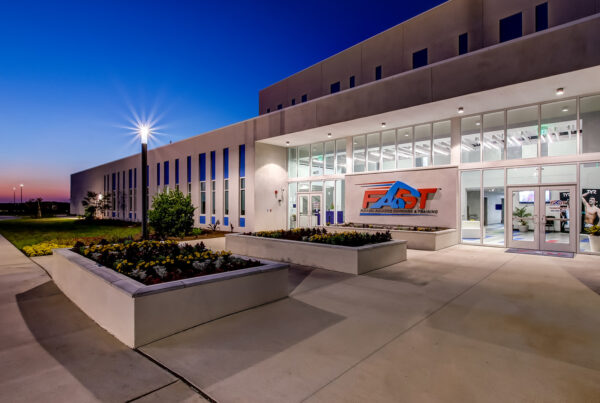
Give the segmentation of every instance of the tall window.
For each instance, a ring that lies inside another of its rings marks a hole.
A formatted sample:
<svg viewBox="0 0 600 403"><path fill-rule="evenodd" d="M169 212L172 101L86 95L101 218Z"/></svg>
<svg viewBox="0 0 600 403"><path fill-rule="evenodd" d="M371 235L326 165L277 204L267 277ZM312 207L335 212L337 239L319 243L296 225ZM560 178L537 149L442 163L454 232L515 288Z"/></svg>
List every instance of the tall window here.
<svg viewBox="0 0 600 403"><path fill-rule="evenodd" d="M505 139L505 114L503 110L499 112L488 113L483 115L483 161L495 161L504 159Z"/></svg>
<svg viewBox="0 0 600 403"><path fill-rule="evenodd" d="M116 204L116 194L115 196L116 190L116 174L112 172L112 180L111 185L112 183L111 190L112 190L111 195L111 204L112 214L113 218L115 216Z"/></svg>
<svg viewBox="0 0 600 403"><path fill-rule="evenodd" d="M229 213L229 149L224 147L223 152L223 204L224 212L223 225L229 225L229 217L228 219Z"/></svg>
<svg viewBox="0 0 600 403"><path fill-rule="evenodd" d="M581 138L581 150L583 153L600 152L600 95L596 95L594 96L586 97L580 99L580 112Z"/></svg>
<svg viewBox="0 0 600 403"><path fill-rule="evenodd" d="M169 177L170 179L169 170L169 161L165 161L164 164L164 183L165 191L168 191L169 187Z"/></svg>
<svg viewBox="0 0 600 403"><path fill-rule="evenodd" d="M340 83L339 81L330 85L330 93L336 93L340 91Z"/></svg>
<svg viewBox="0 0 600 403"><path fill-rule="evenodd" d="M380 65L375 68L375 80L380 80L382 77L382 66Z"/></svg>
<svg viewBox="0 0 600 403"><path fill-rule="evenodd" d="M240 145L239 150L239 161L240 193L240 210L239 227L245 227L245 216L246 210L245 206L246 196L246 191L245 164L245 145Z"/></svg>
<svg viewBox="0 0 600 403"><path fill-rule="evenodd" d="M378 133L367 134L367 171L376 171L380 170L381 145L380 140L380 134Z"/></svg>
<svg viewBox="0 0 600 403"><path fill-rule="evenodd" d="M501 19L499 23L499 41L503 42L518 38L522 36L522 13L520 12L511 16Z"/></svg>
<svg viewBox="0 0 600 403"><path fill-rule="evenodd" d="M437 166L450 164L451 140L451 124L449 120L447 121L437 122L433 123L433 147L432 151L433 161L433 165Z"/></svg>
<svg viewBox="0 0 600 403"><path fill-rule="evenodd" d="M547 2L540 4L535 7L535 26L536 32L544 30L548 28L548 3Z"/></svg>
<svg viewBox="0 0 600 403"><path fill-rule="evenodd" d="M175 159L175 187L178 191L179 189L179 159Z"/></svg>
<svg viewBox="0 0 600 403"><path fill-rule="evenodd" d="M191 176L192 168L191 166L192 160L191 156L187 156L187 194L190 195L191 195Z"/></svg>
<svg viewBox="0 0 600 403"><path fill-rule="evenodd" d="M301 102L307 102L307 94L305 94L301 96Z"/></svg>
<svg viewBox="0 0 600 403"><path fill-rule="evenodd" d="M407 168L413 168L413 132L412 127L407 127L409 128L398 129L397 134L397 161L396 165L398 169Z"/></svg>
<svg viewBox="0 0 600 403"><path fill-rule="evenodd" d="M426 124L424 125L416 126L414 129L414 143L415 165L417 167L425 167L430 165L431 157L431 124Z"/></svg>
<svg viewBox="0 0 600 403"><path fill-rule="evenodd" d="M128 209L130 213L130 217L128 218L131 218L131 213L133 209L133 182L132 184L133 176L133 170L129 168L128 173Z"/></svg>
<svg viewBox="0 0 600 403"><path fill-rule="evenodd" d="M205 215L207 214L206 197L206 154L202 152L199 156L199 169L200 191L199 199L200 201L200 224L206 224L206 219Z"/></svg>
<svg viewBox="0 0 600 403"><path fill-rule="evenodd" d="M458 46L459 50L459 55L462 55L468 53L468 33L464 33L460 35L459 36Z"/></svg>
<svg viewBox="0 0 600 403"><path fill-rule="evenodd" d="M528 107L508 110L507 115L507 155L508 159L534 158L538 156L538 105Z"/></svg>
<svg viewBox="0 0 600 403"><path fill-rule="evenodd" d="M157 163L156 168L156 179L157 187L161 186L160 185L160 178L161 174L160 169L160 163Z"/></svg>
<svg viewBox="0 0 600 403"><path fill-rule="evenodd" d="M481 119L479 115L467 117L461 119L461 162L463 163L480 162L481 138Z"/></svg>
<svg viewBox="0 0 600 403"><path fill-rule="evenodd" d="M365 172L366 163L365 136L363 135L353 137L353 172Z"/></svg>
<svg viewBox="0 0 600 403"><path fill-rule="evenodd" d="M133 194L133 208L134 212L137 211L137 168L134 168L133 172L134 182L133 189L134 187Z"/></svg>
<svg viewBox="0 0 600 403"><path fill-rule="evenodd" d="M381 151L381 159L382 169L385 170L396 169L396 130L389 130L382 132L381 137L381 142L382 146Z"/></svg>
<svg viewBox="0 0 600 403"><path fill-rule="evenodd" d="M349 79L349 88L351 88L355 87L355 76L351 76Z"/></svg>
<svg viewBox="0 0 600 403"><path fill-rule="evenodd" d="M572 155L576 154L577 150L577 131L576 124L577 120L576 99L561 101L541 105L541 125L540 130L541 152L541 156L549 156Z"/></svg>
<svg viewBox="0 0 600 403"><path fill-rule="evenodd" d="M212 150L210 154L211 160L211 213L213 216L210 221L214 224L214 219L215 219L214 215L216 214L216 152Z"/></svg>
<svg viewBox="0 0 600 403"><path fill-rule="evenodd" d="M340 139L336 141L336 174L346 174L346 139Z"/></svg>
<svg viewBox="0 0 600 403"><path fill-rule="evenodd" d="M425 66L428 64L428 51L426 47L425 49L423 49L413 53L413 69L414 69Z"/></svg>

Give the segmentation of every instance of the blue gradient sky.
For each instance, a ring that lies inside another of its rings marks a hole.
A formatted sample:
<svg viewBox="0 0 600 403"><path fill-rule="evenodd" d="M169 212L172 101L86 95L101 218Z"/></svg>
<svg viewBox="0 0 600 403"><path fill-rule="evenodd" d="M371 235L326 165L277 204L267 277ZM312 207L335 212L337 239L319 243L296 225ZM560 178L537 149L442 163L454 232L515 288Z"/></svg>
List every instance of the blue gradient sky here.
<svg viewBox="0 0 600 403"><path fill-rule="evenodd" d="M24 182L24 199L42 197L46 200L68 200L70 173L138 152L138 147L125 127L132 107L139 113L156 109L168 135L159 138L155 145L167 143L256 116L259 90L354 44L443 2L441 1L346 1L334 2L310 1L212 2L190 1L0 1L0 202L12 201L12 187Z"/></svg>

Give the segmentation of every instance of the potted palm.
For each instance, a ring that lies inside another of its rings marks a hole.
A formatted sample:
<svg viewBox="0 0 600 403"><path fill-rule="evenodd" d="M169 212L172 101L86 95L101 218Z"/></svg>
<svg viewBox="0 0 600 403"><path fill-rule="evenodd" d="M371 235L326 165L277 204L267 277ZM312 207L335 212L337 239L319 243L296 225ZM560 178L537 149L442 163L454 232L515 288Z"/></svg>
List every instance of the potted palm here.
<svg viewBox="0 0 600 403"><path fill-rule="evenodd" d="M588 235L589 242L590 244L590 248L592 252L600 252L600 225L593 225L593 226L586 228L585 229L585 230Z"/></svg>
<svg viewBox="0 0 600 403"><path fill-rule="evenodd" d="M531 217L531 213L527 212L527 211L526 207L522 207L520 208L516 208L513 213L513 217L516 217L520 219L519 222L519 227L518 227L520 232L528 232L529 228L528 223L524 218L529 217Z"/></svg>

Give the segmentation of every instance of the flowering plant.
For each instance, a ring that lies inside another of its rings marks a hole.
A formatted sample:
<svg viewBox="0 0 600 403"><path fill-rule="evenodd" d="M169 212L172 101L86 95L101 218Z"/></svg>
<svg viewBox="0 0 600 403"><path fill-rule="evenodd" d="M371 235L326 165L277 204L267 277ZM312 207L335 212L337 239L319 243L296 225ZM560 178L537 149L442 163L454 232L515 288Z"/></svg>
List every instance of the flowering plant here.
<svg viewBox="0 0 600 403"><path fill-rule="evenodd" d="M276 238L290 240L346 246L359 246L390 241L392 238L390 232L365 233L354 231L349 231L334 233L328 233L326 229L316 228L297 228L290 230L260 231L253 233L246 233L243 235L248 235L271 238Z"/></svg>
<svg viewBox="0 0 600 403"><path fill-rule="evenodd" d="M182 279L258 266L262 263L258 261L242 259L232 256L230 252L223 251L217 252L205 248L203 243L195 245L180 245L175 241L143 241L112 244L104 242L87 246L78 243L72 250L78 253L116 271L147 285Z"/></svg>

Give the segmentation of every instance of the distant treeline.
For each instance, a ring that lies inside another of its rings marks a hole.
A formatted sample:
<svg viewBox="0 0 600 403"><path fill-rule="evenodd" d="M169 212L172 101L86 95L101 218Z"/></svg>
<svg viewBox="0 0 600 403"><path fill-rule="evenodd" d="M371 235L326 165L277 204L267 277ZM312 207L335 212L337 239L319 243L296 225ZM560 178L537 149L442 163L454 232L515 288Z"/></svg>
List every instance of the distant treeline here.
<svg viewBox="0 0 600 403"><path fill-rule="evenodd" d="M66 202L60 202L44 201L36 199L32 199L22 203L0 203L0 215L14 215L37 216L41 211L41 215L46 217L50 216L70 214L70 203Z"/></svg>

